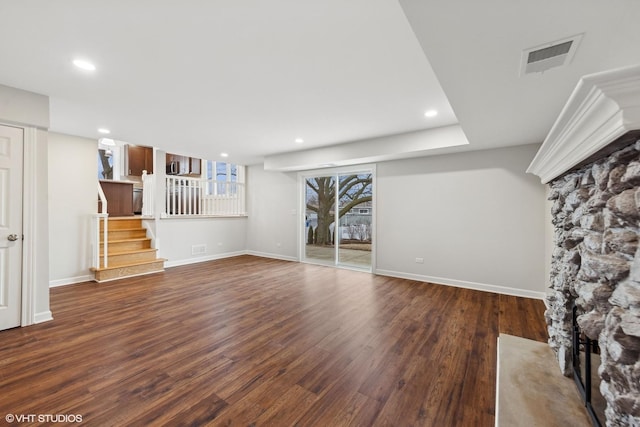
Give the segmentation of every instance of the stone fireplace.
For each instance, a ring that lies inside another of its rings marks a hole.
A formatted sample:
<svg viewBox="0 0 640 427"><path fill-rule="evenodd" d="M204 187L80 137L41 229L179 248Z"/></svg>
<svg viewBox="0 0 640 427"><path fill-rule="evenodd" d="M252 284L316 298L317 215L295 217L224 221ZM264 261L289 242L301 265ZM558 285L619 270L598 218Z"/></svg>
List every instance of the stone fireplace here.
<svg viewBox="0 0 640 427"><path fill-rule="evenodd" d="M578 326L587 337L597 342L600 348L598 374L601 380L599 389L606 402L605 421L608 426L640 426L640 249L639 245L640 233L640 65L583 77L579 83L528 170L541 177L543 183L549 184L554 241L551 263L550 290L547 295L547 310L545 314L549 332L549 344L555 353L563 375L572 376L573 326L573 308L575 303Z"/></svg>

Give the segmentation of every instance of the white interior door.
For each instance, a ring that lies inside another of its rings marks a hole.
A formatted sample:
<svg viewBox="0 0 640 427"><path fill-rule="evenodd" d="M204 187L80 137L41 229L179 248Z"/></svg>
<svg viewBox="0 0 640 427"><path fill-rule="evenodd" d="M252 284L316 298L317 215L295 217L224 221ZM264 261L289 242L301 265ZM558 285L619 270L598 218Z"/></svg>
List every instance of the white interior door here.
<svg viewBox="0 0 640 427"><path fill-rule="evenodd" d="M22 230L22 211L23 177L22 173L23 157L23 129L0 125L0 330L19 326L21 322L21 296Z"/></svg>

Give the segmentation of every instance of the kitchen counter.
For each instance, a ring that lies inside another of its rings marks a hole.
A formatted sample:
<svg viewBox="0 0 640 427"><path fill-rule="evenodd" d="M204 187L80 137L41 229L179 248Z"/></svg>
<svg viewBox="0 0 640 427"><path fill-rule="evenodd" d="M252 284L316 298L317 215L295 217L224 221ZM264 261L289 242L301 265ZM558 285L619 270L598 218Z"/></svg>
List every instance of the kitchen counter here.
<svg viewBox="0 0 640 427"><path fill-rule="evenodd" d="M134 181L123 181L99 180L107 201L107 213L111 216L134 216L133 199L133 191ZM101 202L98 200L98 212L101 212Z"/></svg>

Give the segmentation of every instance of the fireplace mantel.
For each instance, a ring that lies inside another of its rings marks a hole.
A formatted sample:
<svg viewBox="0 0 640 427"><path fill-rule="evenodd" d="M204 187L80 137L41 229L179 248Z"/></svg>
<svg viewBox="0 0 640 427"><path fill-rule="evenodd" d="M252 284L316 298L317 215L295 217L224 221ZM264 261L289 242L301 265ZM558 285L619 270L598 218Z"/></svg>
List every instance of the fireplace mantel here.
<svg viewBox="0 0 640 427"><path fill-rule="evenodd" d="M639 65L583 76L580 80L527 171L540 177L542 183L546 183L588 160L592 156L626 134L640 129L640 65Z"/></svg>

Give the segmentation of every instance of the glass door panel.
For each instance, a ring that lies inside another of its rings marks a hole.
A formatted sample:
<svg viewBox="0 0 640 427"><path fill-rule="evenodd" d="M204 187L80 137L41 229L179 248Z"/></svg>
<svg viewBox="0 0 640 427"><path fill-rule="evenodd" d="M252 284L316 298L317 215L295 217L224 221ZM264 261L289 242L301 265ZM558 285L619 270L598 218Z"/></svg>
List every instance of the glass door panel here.
<svg viewBox="0 0 640 427"><path fill-rule="evenodd" d="M372 196L372 173L357 173L356 174L342 175L338 176L338 217L339 231L335 232L338 257L338 264L351 267L370 269L371 265L373 203Z"/></svg>
<svg viewBox="0 0 640 427"><path fill-rule="evenodd" d="M323 177L305 178L305 251L304 258L309 261L331 265L335 265L336 257L336 252L334 244L335 207L336 193L336 181L334 176L325 176Z"/></svg>

